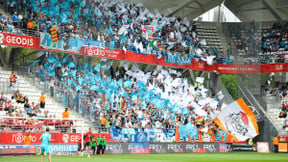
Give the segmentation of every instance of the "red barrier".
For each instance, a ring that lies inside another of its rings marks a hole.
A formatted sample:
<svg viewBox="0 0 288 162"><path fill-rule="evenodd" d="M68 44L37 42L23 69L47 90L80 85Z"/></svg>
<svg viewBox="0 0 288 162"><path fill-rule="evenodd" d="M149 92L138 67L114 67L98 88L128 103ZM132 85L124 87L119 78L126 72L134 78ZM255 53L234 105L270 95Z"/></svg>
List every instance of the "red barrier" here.
<svg viewBox="0 0 288 162"><path fill-rule="evenodd" d="M130 61L142 63L159 65L166 66L197 70L203 71L223 73L230 73L234 74L241 73L260 73L283 72L288 72L288 63L266 64L236 65L219 64L215 63L213 65L209 65L205 62L203 62L192 60L190 65L181 65L168 63L164 61L164 57L157 59L157 56L152 54L137 54L132 51L125 51L118 49L111 50L108 48L91 47L83 46L80 51L73 52L50 49L40 47L40 37L35 37L5 33L0 32L0 44L23 47L38 49L43 49L51 51L63 52L84 55L100 57L114 59Z"/></svg>
<svg viewBox="0 0 288 162"><path fill-rule="evenodd" d="M0 156L4 156L11 155L9 156L13 155L17 156L22 155L36 155L36 149L34 148L8 148L10 149L6 148L2 148L1 150L0 148Z"/></svg>
<svg viewBox="0 0 288 162"><path fill-rule="evenodd" d="M278 136L279 142L288 142L288 136Z"/></svg>
<svg viewBox="0 0 288 162"><path fill-rule="evenodd" d="M50 143L59 144L73 144L78 143L81 138L81 134L79 133L51 133L52 138L55 141ZM26 133L13 132L9 132L7 133L0 133L0 144L22 144L26 135ZM39 144L41 143L40 138L43 133L30 133L31 137L31 144ZM105 137L108 142L110 142L110 134L105 134ZM94 134L96 137L100 134Z"/></svg>
<svg viewBox="0 0 288 162"><path fill-rule="evenodd" d="M7 45L23 47L38 49L39 49L40 45L40 39L39 37L35 37L20 35L13 34L7 33L1 33L0 31L0 44Z"/></svg>
<svg viewBox="0 0 288 162"><path fill-rule="evenodd" d="M168 63L164 61L164 57L160 58L162 59L157 59L157 55L136 54L136 53L132 51L128 51L124 52L123 50L118 49L114 49L113 51L108 48L90 47L82 47L80 51L79 50L79 54L84 55L100 57L114 59L130 61L142 63L153 64L159 65L176 67L196 70L213 72L224 73L229 73L233 74L242 73L260 73L283 72L287 72L288 70L288 63L270 64L254 64L248 65L232 64L234 65L222 64L214 63L213 65L209 65L205 62L195 61L196 60L191 60L191 65L181 65Z"/></svg>

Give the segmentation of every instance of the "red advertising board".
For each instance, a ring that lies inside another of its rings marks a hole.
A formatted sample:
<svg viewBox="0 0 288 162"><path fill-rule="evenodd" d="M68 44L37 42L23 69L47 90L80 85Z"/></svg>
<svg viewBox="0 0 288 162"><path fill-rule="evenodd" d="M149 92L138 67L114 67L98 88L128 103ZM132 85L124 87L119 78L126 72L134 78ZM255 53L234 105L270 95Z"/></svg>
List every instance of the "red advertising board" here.
<svg viewBox="0 0 288 162"><path fill-rule="evenodd" d="M79 133L51 133L52 138L55 141L50 143L59 144L73 144L78 143L81 138L81 134ZM0 144L22 144L26 135L26 133L9 132L7 133L0 133ZM31 144L39 144L41 143L40 138L42 134L43 133L30 133L31 137ZM110 134L105 134L106 140L109 141L110 141ZM99 134L95 134L96 138Z"/></svg>
<svg viewBox="0 0 288 162"><path fill-rule="evenodd" d="M110 50L109 48L89 47L85 46L87 47L82 47L80 51L79 50L79 54L84 55L100 57L114 59L130 61L142 63L153 64L159 65L176 67L189 69L205 71L223 73L230 73L234 74L241 73L260 73L283 72L287 72L288 70L288 63L274 64L257 64L245 65L235 64L231 65L225 64L220 64L214 63L213 65L209 65L205 62L203 62L192 60L190 65L183 65L173 64L165 62L163 57L157 60L157 56L152 54L148 55L144 54L138 54L132 51L128 51L124 52L123 50L118 49Z"/></svg>
<svg viewBox="0 0 288 162"><path fill-rule="evenodd" d="M40 39L39 37L34 37L22 35L11 34L9 33L4 33L0 32L0 44L7 45L22 47L32 48L37 49L39 49L39 45Z"/></svg>
<svg viewBox="0 0 288 162"><path fill-rule="evenodd" d="M9 148L5 149L7 148L4 148L0 149L0 156L7 155L36 155L36 149L34 148L11 148L7 149Z"/></svg>
<svg viewBox="0 0 288 162"><path fill-rule="evenodd" d="M280 142L288 142L288 136L280 136L278 137L279 141Z"/></svg>

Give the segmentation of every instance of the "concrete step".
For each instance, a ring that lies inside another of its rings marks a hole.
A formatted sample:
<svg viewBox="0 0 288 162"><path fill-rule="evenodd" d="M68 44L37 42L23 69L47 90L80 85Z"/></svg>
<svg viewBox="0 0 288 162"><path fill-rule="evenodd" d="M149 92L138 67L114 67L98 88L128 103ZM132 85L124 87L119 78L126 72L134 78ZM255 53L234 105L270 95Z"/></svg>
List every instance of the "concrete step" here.
<svg viewBox="0 0 288 162"><path fill-rule="evenodd" d="M16 85L12 89L8 88L6 89L9 89L9 93L5 94L7 97L11 97L11 90L17 90L17 89L25 96L27 95L29 99L29 102L33 102L38 103L40 95L41 95L42 91L39 87L40 85L38 87L32 84L28 77L24 75L19 75L16 73L17 77L18 77ZM62 117L62 112L64 111L65 107L65 106L59 103L53 98L52 98L46 94L46 98L45 109L43 110L47 110L53 114L57 115L57 119ZM73 110L71 110L70 113L70 118L74 118L85 121L80 125L76 128L78 133L79 132L83 131L85 132L87 131L89 127L94 126L92 125L90 120L83 117L79 114ZM0 85L9 85L9 77L11 73L11 70L9 69L0 68ZM25 105L23 104L16 104L15 106L19 107L20 108Z"/></svg>

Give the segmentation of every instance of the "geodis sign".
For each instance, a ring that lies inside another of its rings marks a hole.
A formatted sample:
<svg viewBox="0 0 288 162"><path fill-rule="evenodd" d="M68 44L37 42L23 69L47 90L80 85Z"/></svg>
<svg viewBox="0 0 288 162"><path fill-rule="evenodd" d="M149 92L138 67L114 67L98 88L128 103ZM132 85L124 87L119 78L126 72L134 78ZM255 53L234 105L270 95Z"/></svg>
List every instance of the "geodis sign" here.
<svg viewBox="0 0 288 162"><path fill-rule="evenodd" d="M37 37L33 37L29 36L19 35L7 33L0 33L0 44L3 45L7 45L23 47L39 49L39 38Z"/></svg>

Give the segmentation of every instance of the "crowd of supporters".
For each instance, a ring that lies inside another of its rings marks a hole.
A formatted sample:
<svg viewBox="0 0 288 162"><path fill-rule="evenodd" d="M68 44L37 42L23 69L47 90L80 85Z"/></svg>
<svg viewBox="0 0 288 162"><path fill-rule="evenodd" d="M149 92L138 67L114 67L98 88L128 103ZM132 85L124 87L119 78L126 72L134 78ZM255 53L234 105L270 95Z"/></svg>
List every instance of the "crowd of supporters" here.
<svg viewBox="0 0 288 162"><path fill-rule="evenodd" d="M81 65L77 65L72 60L67 57L59 58L56 56L51 55L43 61L35 63L40 64L38 73L43 70L46 75L46 80L50 81L52 76L56 81L56 88L67 92L65 98L69 98L70 95L74 96L73 100L80 98L80 103L82 111L87 111L83 114L91 115L100 123L102 127L115 127L120 130L123 128L135 128L139 129L144 128L174 129L177 125L181 124L191 123L200 132L210 135L220 130L213 122L215 115L220 111L223 104L223 96L221 93L210 95L208 89L205 88L203 84L198 82L194 85L191 85L186 78L182 78L179 71L171 69L165 70L163 69L152 72L144 72L135 64L129 69L129 63L124 63L117 68L113 68L110 64L103 61L95 65L91 66L86 61ZM78 109L79 103L74 105ZM91 105L86 107L82 105Z"/></svg>
<svg viewBox="0 0 288 162"><path fill-rule="evenodd" d="M238 24L231 24L229 27L229 28L231 35L235 37L235 47L231 47L229 48L234 48L244 50L246 55L258 55L261 49L261 40L260 36L257 36L257 31L259 27L257 24L253 23L248 23L250 24L245 23L241 24L237 23Z"/></svg>
<svg viewBox="0 0 288 162"><path fill-rule="evenodd" d="M191 22L186 18L174 17L168 17L161 15L156 9L154 12L150 11L141 4L129 4L125 3L121 0L113 1L106 1L102 0L94 1L73 0L63 1L56 0L38 1L31 0L23 1L12 0L6 1L2 1L2 3L10 13L11 17L7 17L0 13L0 30L7 32L12 32L18 34L25 34L25 32L18 29L26 29L49 33L52 26L56 27L58 39L66 40L72 38L99 41L104 43L112 49L117 48L133 51L140 54L152 54L157 55L160 60L161 57L178 55L181 57L201 61L206 61L208 56L215 56L218 63L225 63L230 64L234 62L230 57L232 49L239 49L243 50L246 56L257 56L258 63L276 63L285 61L285 54L281 53L283 51L288 51L287 32L287 23L281 22L276 22L271 28L263 29L259 27L262 25L254 22L248 23L237 23L229 25L229 31L232 37L236 40L232 46L228 44L227 51L228 56L223 58L222 54L215 53L214 49L211 49L205 39L199 39L197 32L197 23ZM270 52L280 52L276 54Z"/></svg>
<svg viewBox="0 0 288 162"><path fill-rule="evenodd" d="M130 50L140 54L155 54L159 58L171 55L178 55L181 57L189 57L189 59L201 61L206 60L208 56L215 56L213 49L210 49L205 39L199 40L196 30L197 26L195 22L191 23L187 18L173 17L167 17L160 14L157 10L151 12L141 4L127 4L120 0L115 1L110 0L106 1L102 0L94 1L72 0L62 1L54 0L40 1L28 0L24 1L11 0L2 2L6 7L12 16L10 17L0 16L0 25L3 31L17 33L21 32L19 28L23 29L36 30L42 32L50 33L51 27L57 27L57 31L58 39L66 40L69 38L73 38L105 42L111 49L118 48L125 50ZM225 63L232 63L231 59L225 59L219 58Z"/></svg>
<svg viewBox="0 0 288 162"><path fill-rule="evenodd" d="M235 50L243 50L245 54L245 57L255 56L259 63L282 63L287 61L287 57L288 45L288 29L287 22L275 22L271 27L263 26L263 24L252 22L250 23L237 23L229 25L229 29L234 45L232 48Z"/></svg>
<svg viewBox="0 0 288 162"><path fill-rule="evenodd" d="M286 100L284 103L283 101L281 108L280 107L281 110L279 114L279 118L285 119L283 121L283 129L287 128L288 126L288 120L287 116L288 110L288 104Z"/></svg>
<svg viewBox="0 0 288 162"><path fill-rule="evenodd" d="M268 29L262 30L262 49L263 53L272 52L284 51L288 51L288 26L287 22L285 23L277 22L275 23L274 23L271 29Z"/></svg>

